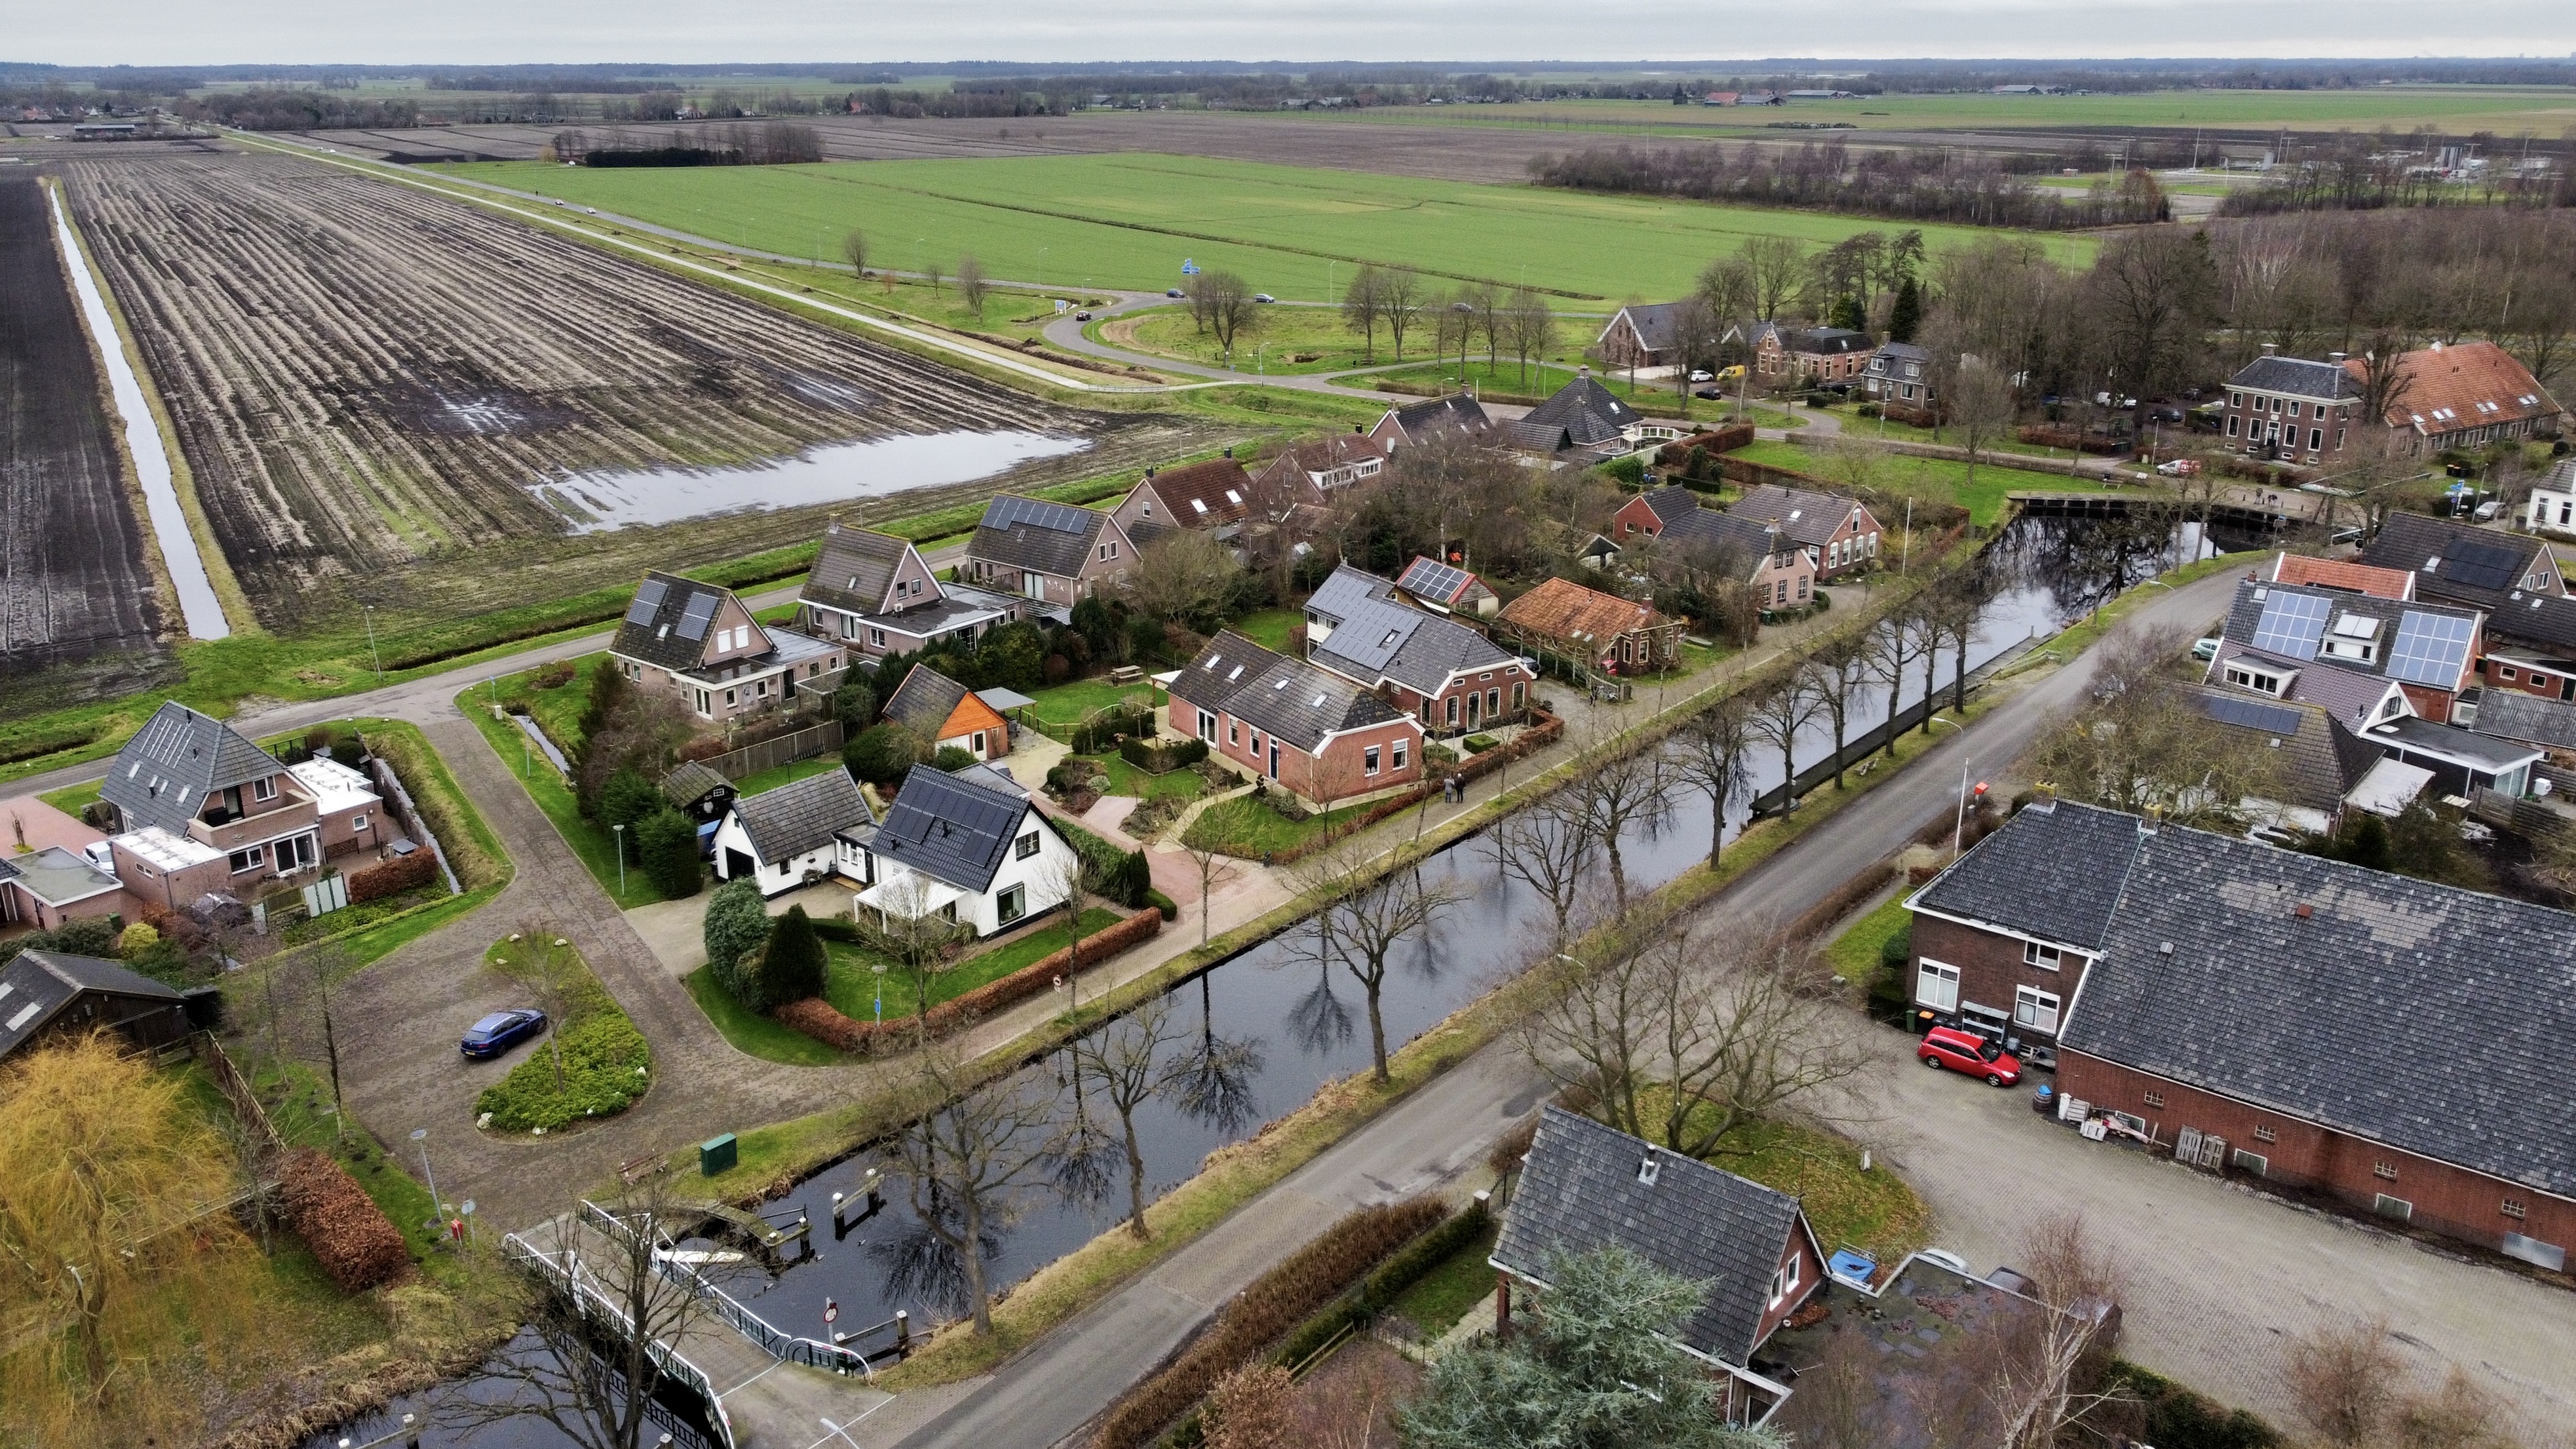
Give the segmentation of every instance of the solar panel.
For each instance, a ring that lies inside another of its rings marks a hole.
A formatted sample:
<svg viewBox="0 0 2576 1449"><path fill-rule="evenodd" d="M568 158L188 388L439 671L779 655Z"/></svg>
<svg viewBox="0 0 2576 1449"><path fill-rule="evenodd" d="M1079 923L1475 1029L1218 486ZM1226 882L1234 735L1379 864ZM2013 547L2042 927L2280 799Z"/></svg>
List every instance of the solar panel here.
<svg viewBox="0 0 2576 1449"><path fill-rule="evenodd" d="M625 615L625 622L639 625L649 623L659 608L668 587L666 581L648 578L639 587L633 601Z"/></svg>
<svg viewBox="0 0 2576 1449"><path fill-rule="evenodd" d="M1002 528L1026 525L1079 535L1087 534L1100 515L1092 510L1005 494L993 499L983 520L985 525Z"/></svg>
<svg viewBox="0 0 2576 1449"><path fill-rule="evenodd" d="M2316 657L2330 607L2327 599L2275 588L2265 602L2252 643L2255 649L2309 661Z"/></svg>
<svg viewBox="0 0 2576 1449"><path fill-rule="evenodd" d="M688 601L677 630L681 637L693 641L702 640L720 599L713 593L693 593Z"/></svg>
<svg viewBox="0 0 2576 1449"><path fill-rule="evenodd" d="M2447 688L2457 683L2466 660L2474 625L2471 619L2406 610L2401 619L2387 673L2404 681Z"/></svg>
<svg viewBox="0 0 2576 1449"><path fill-rule="evenodd" d="M1407 570L1402 583L1407 590L1423 597L1444 600L1454 597L1463 586L1468 576L1465 572L1424 555L1417 558Z"/></svg>
<svg viewBox="0 0 2576 1449"><path fill-rule="evenodd" d="M2505 589L2513 586L2521 570L2521 554L2512 548L2485 542L2461 540L2451 544L2439 575L2448 581L2468 587L2486 589Z"/></svg>
<svg viewBox="0 0 2576 1449"><path fill-rule="evenodd" d="M2293 736L2299 731L2303 717L2301 712L2292 708L2235 695L2213 695L2202 697L2203 711L2219 722L2258 730L2277 736Z"/></svg>

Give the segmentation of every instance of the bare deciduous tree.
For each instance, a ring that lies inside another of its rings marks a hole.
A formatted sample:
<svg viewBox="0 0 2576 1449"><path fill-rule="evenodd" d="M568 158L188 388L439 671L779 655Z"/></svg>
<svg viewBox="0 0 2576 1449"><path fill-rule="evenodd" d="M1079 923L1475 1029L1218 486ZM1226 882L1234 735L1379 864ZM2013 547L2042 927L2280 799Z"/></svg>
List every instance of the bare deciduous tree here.
<svg viewBox="0 0 2576 1449"><path fill-rule="evenodd" d="M1679 783L1709 797L1712 815L1708 864L1711 869L1718 867L1729 808L1750 785L1750 753L1756 739L1751 703L1742 694L1729 694L1707 709L1690 716L1676 731L1669 745Z"/></svg>
<svg viewBox="0 0 2576 1449"><path fill-rule="evenodd" d="M1022 1073L977 1085L943 1046L926 1044L917 1055L918 1087L926 1098L949 1104L908 1124L895 1135L888 1147L906 1181L909 1199L922 1231L948 1262L978 1338L993 1333L986 1261L992 1242L1011 1225L1047 1176L1056 1104L1034 1085L1042 1074Z"/></svg>
<svg viewBox="0 0 2576 1449"><path fill-rule="evenodd" d="M1381 1084L1390 1080L1381 995L1398 947L1427 932L1464 894L1456 888L1427 880L1420 866L1407 866L1381 878L1373 877L1374 852L1355 834L1308 856L1297 871L1302 887L1323 901L1312 919L1317 956L1327 967L1338 962L1362 986L1367 1000L1374 1075Z"/></svg>
<svg viewBox="0 0 2576 1449"><path fill-rule="evenodd" d="M1236 341L1241 334L1257 331L1261 323L1260 306L1253 301L1253 289L1238 274L1221 270L1200 271L1190 282L1188 294L1193 315L1215 337L1229 367Z"/></svg>
<svg viewBox="0 0 2576 1449"><path fill-rule="evenodd" d="M976 255L970 252L961 256L956 269L956 279L962 298L973 315L980 320L983 316L986 302L991 289L982 264Z"/></svg>
<svg viewBox="0 0 2576 1449"><path fill-rule="evenodd" d="M2067 798L2133 814L2156 810L2175 823L2209 828L2232 823L2242 811L2278 801L2283 781L2278 752L2257 734L2219 724L2191 694L2174 687L2166 666L2182 656L2180 636L2124 629L2107 644L2093 680L2093 703L2044 739L2036 753L2037 771Z"/></svg>
<svg viewBox="0 0 2576 1449"><path fill-rule="evenodd" d="M1962 358L1951 379L1942 406L1965 454L1967 467L1966 487L1974 489L1976 466L1993 443L2011 428L2015 407L2010 380L1999 370L1973 355Z"/></svg>
<svg viewBox="0 0 2576 1449"><path fill-rule="evenodd" d="M861 230L854 228L846 233L842 241L842 256L855 275L863 277L866 273L869 248L867 238Z"/></svg>
<svg viewBox="0 0 2576 1449"><path fill-rule="evenodd" d="M2391 1345L2387 1322L2377 1319L2318 1328L2298 1337L2289 1345L2285 1366L2286 1383L2296 1412L2323 1444L2336 1449L2359 1449L2376 1441L2396 1406L2404 1383L2403 1366Z"/></svg>
<svg viewBox="0 0 2576 1449"><path fill-rule="evenodd" d="M1226 546L1207 530L1175 527L1136 549L1136 563L1119 587L1127 600L1148 617L1197 627L1220 619L1243 570Z"/></svg>
<svg viewBox="0 0 2576 1449"><path fill-rule="evenodd" d="M1518 364L1521 379L1526 385L1531 359L1541 358L1556 345L1557 332L1555 316L1543 296L1523 286L1510 294L1503 320L1508 344Z"/></svg>
<svg viewBox="0 0 2576 1449"><path fill-rule="evenodd" d="M1998 1348L1986 1393L1995 1412L1997 1449L2052 1449L2099 1410L2123 1397L2116 1385L2106 1384L2109 1360L2116 1343L2123 1280L2114 1256L2091 1240L2080 1217L2062 1215L2041 1219L2025 1238L2021 1258L2038 1308L1997 1324Z"/></svg>
<svg viewBox="0 0 2576 1449"><path fill-rule="evenodd" d="M1591 866L1599 846L1592 814L1571 790L1560 790L1502 818L1488 835L1488 844L1501 871L1535 890L1552 914L1551 953L1562 950L1578 932L1578 922L1591 882Z"/></svg>
<svg viewBox="0 0 2576 1449"><path fill-rule="evenodd" d="M1849 721L1875 671L1875 632L1830 636L1813 650L1809 675L1818 703L1832 731L1835 789L1845 789L1845 759Z"/></svg>
<svg viewBox="0 0 2576 1449"><path fill-rule="evenodd" d="M1809 661L1801 660L1791 674L1754 701L1749 723L1755 735L1778 750L1783 764L1783 806L1787 806L1797 798L1795 750L1800 735L1822 715L1823 705L1816 688Z"/></svg>
<svg viewBox="0 0 2576 1449"><path fill-rule="evenodd" d="M946 959L949 949L961 939L965 929L932 904L932 883L918 872L906 871L882 883L878 889L879 907L874 913L860 912L854 922L866 947L892 961L894 969L901 970L913 988L917 1022L928 1013L932 979Z"/></svg>
<svg viewBox="0 0 2576 1449"><path fill-rule="evenodd" d="M1185 839L1182 846L1200 885L1201 946L1207 945L1210 935L1213 892L1219 885L1232 883L1239 876L1230 857L1204 844L1192 844Z"/></svg>
<svg viewBox="0 0 2576 1449"><path fill-rule="evenodd" d="M1380 315L1390 333L1396 359L1402 361L1406 334L1419 318L1429 294L1425 283L1419 273L1409 268L1392 268L1383 273Z"/></svg>
<svg viewBox="0 0 2576 1449"><path fill-rule="evenodd" d="M1675 781L1669 760L1657 749L1639 749L1611 755L1578 775L1565 792L1587 820L1590 835L1598 842L1609 866L1615 902L1622 913L1627 909L1629 894L1621 840L1629 825L1656 825L1669 815Z"/></svg>
<svg viewBox="0 0 2576 1449"><path fill-rule="evenodd" d="M1137 1109L1184 1079L1187 1062L1172 1050L1186 1039L1186 1032L1174 1023L1168 996L1155 997L1109 1024L1074 1040L1069 1049L1078 1069L1086 1067L1100 1084L1121 1125L1129 1200L1128 1227L1139 1240L1151 1237L1145 1218L1145 1167L1136 1121Z"/></svg>
<svg viewBox="0 0 2576 1449"><path fill-rule="evenodd" d="M1754 318L1765 321L1775 319L1807 278L1803 247L1793 238L1774 235L1747 237L1738 251L1749 275Z"/></svg>
<svg viewBox="0 0 2576 1449"><path fill-rule="evenodd" d="M1892 759L1896 753L1898 701L1906 678L1914 663L1930 655L1933 647L1925 632L1919 610L1909 605L1882 618L1873 628L1875 643L1872 666L1877 679L1887 687L1889 723L1883 752ZM1928 704L1931 694L1931 682L1927 671L1924 696Z"/></svg>
<svg viewBox="0 0 2576 1449"><path fill-rule="evenodd" d="M1238 1369L1219 1380L1209 1395L1205 1419L1207 1449L1291 1449L1290 1400L1295 1388L1288 1370L1275 1365L1255 1364Z"/></svg>
<svg viewBox="0 0 2576 1449"><path fill-rule="evenodd" d="M1374 363L1374 333L1386 319L1385 273L1375 265L1363 263L1354 276L1341 302L1341 314L1346 328L1363 332L1366 362Z"/></svg>
<svg viewBox="0 0 2576 1449"><path fill-rule="evenodd" d="M547 1017L547 1039L558 1096L566 1089L560 1035L577 995L589 976L577 952L552 925L540 920L524 921L492 959L492 965L528 993Z"/></svg>

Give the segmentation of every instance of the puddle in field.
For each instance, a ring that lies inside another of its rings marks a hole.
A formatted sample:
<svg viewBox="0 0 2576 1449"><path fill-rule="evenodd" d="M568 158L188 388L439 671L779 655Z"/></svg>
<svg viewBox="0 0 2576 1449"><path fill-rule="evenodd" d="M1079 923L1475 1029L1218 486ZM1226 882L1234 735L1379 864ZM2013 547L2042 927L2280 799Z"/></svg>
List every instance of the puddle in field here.
<svg viewBox="0 0 2576 1449"><path fill-rule="evenodd" d="M1020 431L912 435L815 447L791 457L741 467L610 470L577 474L532 485L531 492L570 521L575 532L592 532L635 524L669 523L724 512L806 506L875 497L917 488L954 484L994 475L1025 461L1068 454L1090 446L1085 440Z"/></svg>

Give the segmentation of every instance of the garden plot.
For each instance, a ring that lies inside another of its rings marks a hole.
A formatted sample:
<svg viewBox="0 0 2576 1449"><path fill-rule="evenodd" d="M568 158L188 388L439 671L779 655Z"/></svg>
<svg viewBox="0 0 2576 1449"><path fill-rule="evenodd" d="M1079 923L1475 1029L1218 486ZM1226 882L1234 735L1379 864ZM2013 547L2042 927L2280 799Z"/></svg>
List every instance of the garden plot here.
<svg viewBox="0 0 2576 1449"><path fill-rule="evenodd" d="M155 680L168 661L158 642L161 606L145 551L149 545L128 494L117 444L105 412L100 374L76 312L45 193L32 174L0 178L0 674L11 715L29 706L141 688Z"/></svg>
<svg viewBox="0 0 2576 1449"><path fill-rule="evenodd" d="M456 202L298 158L230 153L79 160L67 165L74 213L149 359L216 535L265 624L280 630L327 627L354 602L421 623L568 595L659 567L714 561L813 536L825 506L855 518L918 508L1064 471L1158 457L1196 430L1169 420L1097 417L1011 394L968 376ZM958 448L954 467L912 470L899 508L882 482L764 495L766 466L836 444L998 435L1042 436L1053 449ZM632 505L633 527L565 508L564 481L624 478L638 497L660 479L746 468L688 513Z"/></svg>

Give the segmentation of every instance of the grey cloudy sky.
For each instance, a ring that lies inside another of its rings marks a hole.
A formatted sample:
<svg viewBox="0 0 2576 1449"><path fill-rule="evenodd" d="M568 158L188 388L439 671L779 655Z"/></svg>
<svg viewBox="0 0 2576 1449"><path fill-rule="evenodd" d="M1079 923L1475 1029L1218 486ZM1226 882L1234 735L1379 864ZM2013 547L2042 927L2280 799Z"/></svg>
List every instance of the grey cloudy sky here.
<svg viewBox="0 0 2576 1449"><path fill-rule="evenodd" d="M830 5L801 0L436 0L351 0L323 5L309 0L125 0L105 5L16 0L0 33L0 59L70 64L658 62L1023 60L1671 60L1781 56L1930 58L2172 56L2270 58L2512 54L2565 57L2576 51L2576 5L2562 0L2480 0L2428 9L2416 0L2284 0L2258 4L2112 0L1897 0L1857 6L1639 0L1113 0L928 0Z"/></svg>

